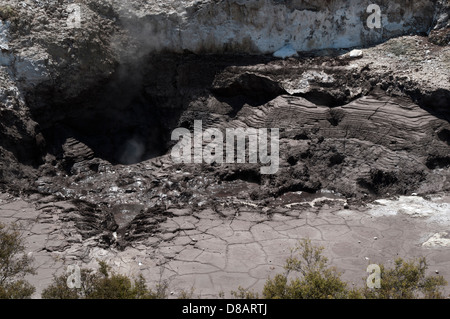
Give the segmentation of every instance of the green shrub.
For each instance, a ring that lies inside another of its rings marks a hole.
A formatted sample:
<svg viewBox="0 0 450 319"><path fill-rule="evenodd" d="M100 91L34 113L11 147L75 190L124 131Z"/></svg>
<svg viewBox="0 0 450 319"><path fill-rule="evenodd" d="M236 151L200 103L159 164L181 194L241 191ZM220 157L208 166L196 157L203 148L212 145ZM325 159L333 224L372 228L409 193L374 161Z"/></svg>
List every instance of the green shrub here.
<svg viewBox="0 0 450 319"><path fill-rule="evenodd" d="M347 284L340 279L340 275L335 268L327 266L328 261L326 257L322 256L323 247L314 247L309 239L305 239L299 243L299 245L292 250L292 255L286 261L285 267L286 271L284 274L278 274L272 279L268 279L263 290L263 296L267 299L306 299L355 298L360 295L357 291L348 289ZM289 277L292 272L298 273L301 276L290 280ZM300 253L297 255L293 254Z"/></svg>
<svg viewBox="0 0 450 319"><path fill-rule="evenodd" d="M231 295L235 298L240 299L259 299L259 294L239 286L237 291L231 291Z"/></svg>
<svg viewBox="0 0 450 319"><path fill-rule="evenodd" d="M23 279L28 274L35 274L35 268L32 267L33 259L26 254L23 238L21 237L21 233L17 224L13 224L8 227L0 223L0 299L17 299L30 298L36 289Z"/></svg>
<svg viewBox="0 0 450 319"><path fill-rule="evenodd" d="M340 274L332 267L328 267L328 259L322 255L323 247L316 247L312 245L310 240L303 240L297 247L293 249L291 257L286 260L285 272L267 280L263 290L263 297L269 299L327 299L331 298L346 299L390 299L445 298L441 290L447 283L442 276L426 276L427 264L424 257L407 262L400 258L395 261L394 269L389 269L380 264L381 288L370 288L366 287L358 289L349 288L347 284L340 279ZM289 275L293 272L297 272L300 276L289 280Z"/></svg>
<svg viewBox="0 0 450 319"><path fill-rule="evenodd" d="M178 299L194 299L195 293L195 291L194 287L192 287L188 290L182 289L179 294Z"/></svg>
<svg viewBox="0 0 450 319"><path fill-rule="evenodd" d="M81 281L81 288L68 288L67 281L70 274L64 274L60 276L54 277L53 283L42 292L42 298L47 299L161 299L167 297L167 283L160 284L156 287L156 291L147 288L145 281L142 275L133 281L127 276L111 272L111 268L104 261L99 261L99 269L95 272L88 269L80 269Z"/></svg>
<svg viewBox="0 0 450 319"><path fill-rule="evenodd" d="M395 265L393 269L386 269L385 265L380 265L381 273L381 288L377 289L364 288L364 297L371 299L415 299L419 298L436 299L445 298L440 288L448 284L442 276L426 276L427 265L425 256L408 262L400 258L395 261Z"/></svg>

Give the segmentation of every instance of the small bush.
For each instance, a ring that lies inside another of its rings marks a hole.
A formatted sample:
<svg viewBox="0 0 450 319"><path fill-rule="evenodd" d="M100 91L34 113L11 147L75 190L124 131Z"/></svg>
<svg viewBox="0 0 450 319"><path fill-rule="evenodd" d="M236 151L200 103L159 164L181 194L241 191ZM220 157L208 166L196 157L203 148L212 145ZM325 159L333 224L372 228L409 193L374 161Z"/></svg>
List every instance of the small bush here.
<svg viewBox="0 0 450 319"><path fill-rule="evenodd" d="M395 265L393 269L386 269L385 265L380 265L381 273L381 288L377 289L372 289L366 288L364 291L365 298L372 299L415 299L419 298L434 299L440 299L445 298L440 288L448 284L442 276L426 276L426 271L428 267L426 262L426 258L422 257L408 262L400 258L395 261Z"/></svg>
<svg viewBox="0 0 450 319"><path fill-rule="evenodd" d="M181 290L179 295L178 299L193 299L194 297L195 290L192 286L190 290Z"/></svg>
<svg viewBox="0 0 450 319"><path fill-rule="evenodd" d="M323 247L316 247L312 245L310 240L304 239L297 247L293 249L291 257L287 259L285 265L286 273L277 275L272 279L268 279L263 290L263 296L267 299L309 299L354 298L360 295L356 290L348 289L347 284L340 279L340 275L335 268L327 266L328 261L326 257L322 256ZM294 279L288 280L289 276L292 272L296 272L301 276ZM298 256L293 254L299 252Z"/></svg>
<svg viewBox="0 0 450 319"><path fill-rule="evenodd" d="M328 259L322 255L323 247L316 247L312 245L310 240L303 240L293 251L292 256L286 260L286 273L277 275L267 280L263 290L263 297L269 299L328 299L332 298L345 299L410 299L425 298L434 299L445 298L441 290L447 283L442 276L426 276L427 263L424 257L410 261L405 261L400 258L395 261L394 269L389 269L380 264L381 288L375 288L371 289L367 287L358 289L348 288L347 284L340 279L340 274L332 267L328 267ZM290 280L288 278L293 271L301 276Z"/></svg>
<svg viewBox="0 0 450 319"><path fill-rule="evenodd" d="M133 281L127 276L111 272L111 268L104 261L99 261L99 269L95 272L88 269L81 269L81 288L68 288L67 282L70 274L64 274L54 278L53 283L42 292L42 298L47 299L162 299L167 297L167 284L165 283L158 285L155 291L147 288L145 281L142 275Z"/></svg>
<svg viewBox="0 0 450 319"><path fill-rule="evenodd" d="M239 286L237 291L231 291L231 295L235 298L240 299L259 299L259 294Z"/></svg>
<svg viewBox="0 0 450 319"><path fill-rule="evenodd" d="M27 274L35 274L35 268L32 266L33 258L29 257L25 252L24 242L17 224L13 224L8 227L0 223L0 299L19 299L30 298L36 289L23 279Z"/></svg>

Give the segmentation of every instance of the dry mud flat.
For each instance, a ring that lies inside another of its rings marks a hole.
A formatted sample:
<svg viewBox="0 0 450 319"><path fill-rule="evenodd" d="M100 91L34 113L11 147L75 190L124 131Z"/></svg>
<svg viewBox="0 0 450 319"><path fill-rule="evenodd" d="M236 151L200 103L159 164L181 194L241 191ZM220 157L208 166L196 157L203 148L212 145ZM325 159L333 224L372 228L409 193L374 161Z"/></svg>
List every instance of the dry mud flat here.
<svg viewBox="0 0 450 319"><path fill-rule="evenodd" d="M400 257L407 259L422 256L428 258L430 275L438 273L450 282L450 196L443 194L426 197L409 196L375 201L367 205L343 209L342 201L325 196L318 196L312 200L289 204L267 209L240 204L201 209L169 209L163 213L168 217L155 233L147 238L135 241L124 249L98 247L96 240L84 240L65 217L76 205L69 201L52 202L50 197L37 199L35 195L25 200L2 193L0 207L0 223L18 222L22 223L27 245L27 253L35 257L38 274L29 278L30 282L38 288L34 298L39 298L41 290L50 284L53 275L63 273L67 266L75 264L88 267L97 267L96 259L105 260L119 272L129 275L143 274L150 286L164 280L168 280L172 297L177 297L181 290L194 289L195 296L203 298L218 298L222 291L226 297L240 286L260 292L267 278L283 271L284 260L290 255L290 250L301 238L310 238L314 244L323 245L331 264L343 273L343 279L360 287L367 276L366 269L369 264L383 263L391 266L394 259Z"/></svg>

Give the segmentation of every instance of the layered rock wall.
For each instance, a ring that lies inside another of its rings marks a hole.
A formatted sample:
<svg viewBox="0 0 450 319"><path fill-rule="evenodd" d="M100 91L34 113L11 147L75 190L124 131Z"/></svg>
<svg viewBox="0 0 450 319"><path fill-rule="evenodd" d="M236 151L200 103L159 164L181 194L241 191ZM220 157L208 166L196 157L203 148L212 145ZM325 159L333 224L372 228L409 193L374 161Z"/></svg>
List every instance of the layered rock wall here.
<svg viewBox="0 0 450 319"><path fill-rule="evenodd" d="M375 2L364 0L338 1L282 0L233 0L211 1L173 1L158 2L144 6L133 6L139 1L115 1L113 5L123 20L129 23L130 28L141 41L149 46L173 50L189 50L195 52L205 52L242 51L248 53L272 53L289 42L296 51L306 51L329 48L344 48L371 45L386 39L410 33L427 32L432 26L435 14L435 1L424 0L418 1L401 0L391 1L380 0ZM367 10L372 3L379 5L381 16L381 28L370 28L367 22L368 18L377 11Z"/></svg>
<svg viewBox="0 0 450 319"><path fill-rule="evenodd" d="M26 91L43 83L50 86L56 86L67 95L76 96L87 87L109 77L116 69L118 64L129 63L140 63L140 58L152 52L160 52L229 53L267 54L275 52L286 45L297 51L308 51L332 48L347 48L357 46L369 46L397 36L414 33L427 33L435 27L446 28L448 21L448 1L424 0L397 0L393 1L341 0L207 0L198 1L186 0L150 1L135 0L129 1L108 0L58 1L48 0L34 1L2 0L0 7L0 67L7 67L10 74ZM367 9L372 4L379 6L381 28L370 28L367 20L377 12ZM437 42L445 41L446 36L436 32Z"/></svg>

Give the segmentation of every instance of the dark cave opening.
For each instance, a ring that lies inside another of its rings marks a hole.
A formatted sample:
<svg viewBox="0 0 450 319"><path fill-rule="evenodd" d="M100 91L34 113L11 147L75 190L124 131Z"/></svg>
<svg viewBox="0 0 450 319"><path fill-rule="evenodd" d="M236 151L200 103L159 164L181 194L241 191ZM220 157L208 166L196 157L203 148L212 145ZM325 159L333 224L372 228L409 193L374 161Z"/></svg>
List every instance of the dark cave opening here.
<svg viewBox="0 0 450 319"><path fill-rule="evenodd" d="M127 165L134 164L166 154L174 143L171 139L171 133L176 127L190 126L183 117L192 102L203 96L215 95L214 86L215 76L231 65L251 65L268 59L266 57L232 56L219 57L212 55L184 54L149 55L142 60L118 66L116 72L107 80L73 98L66 98L53 87L42 88L27 102L35 107L30 108L34 120L38 123L46 144L45 152L54 155L57 160L64 160L69 167L76 161L94 157L103 159L114 165L121 164ZM248 90L243 92L245 101L255 100L255 104L261 104L283 92L273 83L260 82L253 83L252 79L246 79L245 83L253 86ZM190 124L202 114L207 117L208 110L194 111L192 115L196 118L189 118ZM233 116L242 105L234 109L234 104L230 102L229 116ZM70 159L63 147L70 142ZM264 93L266 87L271 87L275 93ZM83 154L76 154L78 147Z"/></svg>
<svg viewBox="0 0 450 319"><path fill-rule="evenodd" d="M95 157L105 160L114 165L120 164L131 165L163 155L168 151L170 142L171 132L177 126L183 107L183 102L177 93L176 83L171 83L174 70L167 72L165 77L161 79L161 74L156 70L161 64L151 62L140 64L120 65L114 75L108 80L73 98L65 98L60 96L50 88L39 92L39 102L37 107L31 108L32 117L39 124L39 128L45 139L46 147L45 151L64 163L66 170L70 170L70 166L77 162ZM170 68L176 64L176 59L172 59L165 67ZM161 86L164 81L165 90L161 90Z"/></svg>
<svg viewBox="0 0 450 319"><path fill-rule="evenodd" d="M171 115L161 111L151 102L141 97L132 99L129 103L116 103L112 104L102 103L97 104L89 102L85 105L69 104L53 108L64 114L60 114L55 122L49 122L43 128L43 120L39 121L48 148L47 151L59 158L66 156L64 146L69 139L74 140L86 147L76 146L77 142L72 142L71 152L76 156L86 157L91 149L93 156L106 160L112 164L122 164L127 165L136 163L162 155L167 151L167 141L170 136L168 123L163 119L170 119ZM83 154L76 154L78 147Z"/></svg>

